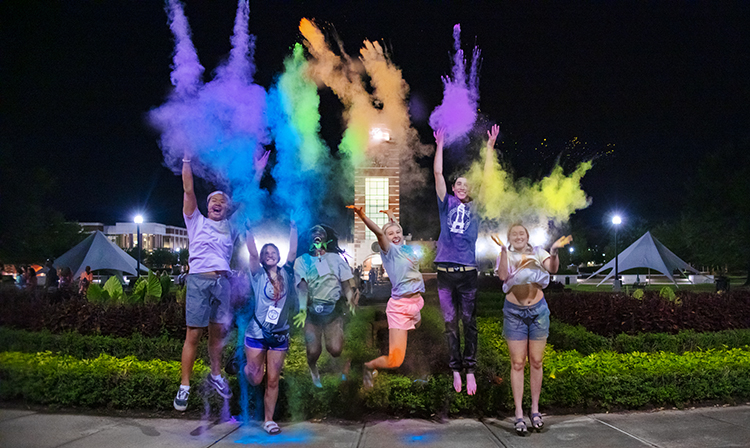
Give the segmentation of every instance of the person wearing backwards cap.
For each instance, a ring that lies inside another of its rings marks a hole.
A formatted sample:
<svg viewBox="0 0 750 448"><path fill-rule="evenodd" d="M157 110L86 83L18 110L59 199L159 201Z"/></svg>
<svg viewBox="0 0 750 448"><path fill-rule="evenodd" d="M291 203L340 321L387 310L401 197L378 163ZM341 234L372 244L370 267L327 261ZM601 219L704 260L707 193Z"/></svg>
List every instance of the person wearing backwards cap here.
<svg viewBox="0 0 750 448"><path fill-rule="evenodd" d="M186 309L186 338L183 347L181 362L181 384L173 403L175 409L181 411L186 410L190 389L190 380L196 356L198 343L203 333L204 329L208 328L208 348L211 371L207 379L208 383L224 398L230 398L232 393L227 381L221 374L221 357L226 329L231 321L230 300L230 265L235 239L239 233L227 219L231 205L230 197L224 191L215 191L207 196L207 216L203 216L198 208L189 156L186 154L182 161L183 201L183 214L188 232L190 256L189 260L190 272L187 276ZM270 152L265 152L260 158L255 160L255 181L259 182Z"/></svg>

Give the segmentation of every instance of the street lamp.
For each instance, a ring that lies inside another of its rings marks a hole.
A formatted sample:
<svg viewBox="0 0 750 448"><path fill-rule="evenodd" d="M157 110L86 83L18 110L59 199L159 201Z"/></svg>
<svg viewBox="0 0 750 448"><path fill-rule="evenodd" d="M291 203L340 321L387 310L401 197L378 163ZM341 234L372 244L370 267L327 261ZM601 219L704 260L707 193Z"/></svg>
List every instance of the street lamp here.
<svg viewBox="0 0 750 448"><path fill-rule="evenodd" d="M143 218L141 214L134 216L134 221L137 227L137 236L138 254L136 274L136 278L140 276L141 252L141 245L142 247L140 228L140 224L143 223Z"/></svg>
<svg viewBox="0 0 750 448"><path fill-rule="evenodd" d="M613 290L618 292L621 290L619 278L619 259L618 244L617 231L619 226L622 222L622 218L618 215L614 215L612 219L612 223L615 227L614 226L615 232L615 275L613 287Z"/></svg>

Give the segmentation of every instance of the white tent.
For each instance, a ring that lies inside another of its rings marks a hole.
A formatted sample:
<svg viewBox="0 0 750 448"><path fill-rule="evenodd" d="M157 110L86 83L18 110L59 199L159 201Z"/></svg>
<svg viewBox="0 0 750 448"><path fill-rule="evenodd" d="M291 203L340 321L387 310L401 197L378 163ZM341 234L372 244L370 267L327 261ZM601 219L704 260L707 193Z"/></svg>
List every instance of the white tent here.
<svg viewBox="0 0 750 448"><path fill-rule="evenodd" d="M112 242L100 230L95 232L54 261L54 268L69 267L73 273L73 278L77 279L85 269L89 265L93 271L100 271L122 277L123 272L135 276L137 261ZM140 270L147 273L148 269L141 263Z"/></svg>
<svg viewBox="0 0 750 448"><path fill-rule="evenodd" d="M653 269L663 274L667 277L676 285L672 272L676 270L683 271L689 271L698 274L699 272L677 256L648 232L618 255L618 269L619 273L635 268L648 268ZM597 286L614 276L615 260L613 259L591 275L587 280L609 268L611 270Z"/></svg>

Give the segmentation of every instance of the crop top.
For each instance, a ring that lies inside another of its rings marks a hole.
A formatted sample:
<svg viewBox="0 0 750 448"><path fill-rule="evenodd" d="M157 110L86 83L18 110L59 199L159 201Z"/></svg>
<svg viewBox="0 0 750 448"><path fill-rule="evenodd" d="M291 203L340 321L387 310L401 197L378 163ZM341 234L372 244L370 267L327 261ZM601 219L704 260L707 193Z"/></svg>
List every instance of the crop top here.
<svg viewBox="0 0 750 448"><path fill-rule="evenodd" d="M542 288L548 287L550 279L550 274L543 266L543 262L551 256L546 250L538 246L533 248L533 254L523 253L512 250L507 250L508 270L509 274L502 287L504 293L508 293L513 286L536 283Z"/></svg>

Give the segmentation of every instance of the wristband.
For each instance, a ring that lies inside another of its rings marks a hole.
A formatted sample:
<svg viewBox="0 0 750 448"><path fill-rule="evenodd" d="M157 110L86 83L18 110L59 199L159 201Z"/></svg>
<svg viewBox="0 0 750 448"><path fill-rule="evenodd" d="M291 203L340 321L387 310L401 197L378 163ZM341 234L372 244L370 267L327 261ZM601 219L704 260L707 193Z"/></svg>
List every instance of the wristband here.
<svg viewBox="0 0 750 448"><path fill-rule="evenodd" d="M191 161L191 159L187 159L183 158L182 161L184 163L190 163Z"/></svg>

